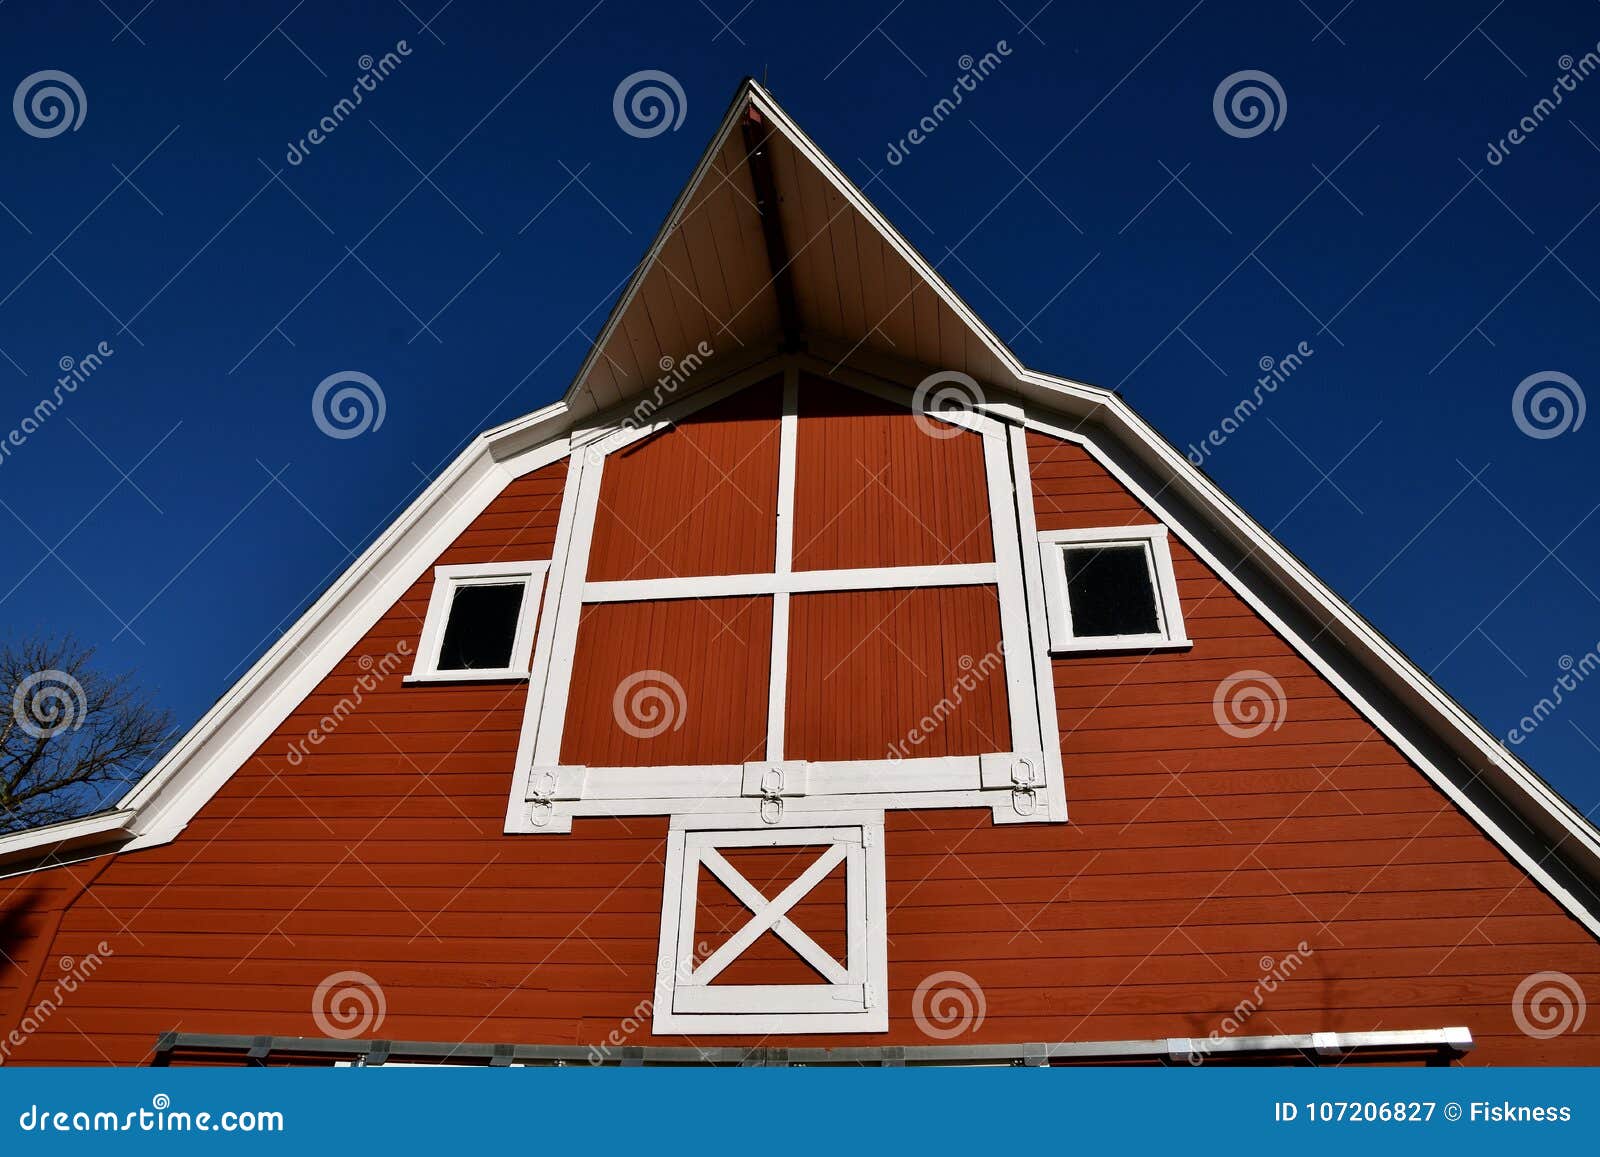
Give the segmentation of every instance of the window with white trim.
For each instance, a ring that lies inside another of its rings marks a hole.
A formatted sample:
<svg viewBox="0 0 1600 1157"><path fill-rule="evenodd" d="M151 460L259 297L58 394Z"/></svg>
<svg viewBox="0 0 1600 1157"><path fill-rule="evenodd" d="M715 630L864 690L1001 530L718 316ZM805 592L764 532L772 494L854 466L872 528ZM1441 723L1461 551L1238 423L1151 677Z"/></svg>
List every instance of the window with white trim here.
<svg viewBox="0 0 1600 1157"><path fill-rule="evenodd" d="M1185 634L1166 528L1160 525L1045 531L1038 534L1052 653L1186 647L1192 644Z"/></svg>
<svg viewBox="0 0 1600 1157"><path fill-rule="evenodd" d="M528 676L535 630L548 562L496 562L437 566L434 572L434 584L410 681L459 681L524 678Z"/></svg>
<svg viewBox="0 0 1600 1157"><path fill-rule="evenodd" d="M691 823L714 822L684 816L669 833L653 1031L657 1033L714 1033L879 1032L887 1030L887 961L886 900L882 814L855 816L855 822L825 827L773 829L757 826L736 830L688 830ZM771 952L741 977L738 968L763 942L793 959L780 976L773 976ZM784 869L780 887L759 870L761 853ZM739 911L719 914L709 901L731 894Z"/></svg>

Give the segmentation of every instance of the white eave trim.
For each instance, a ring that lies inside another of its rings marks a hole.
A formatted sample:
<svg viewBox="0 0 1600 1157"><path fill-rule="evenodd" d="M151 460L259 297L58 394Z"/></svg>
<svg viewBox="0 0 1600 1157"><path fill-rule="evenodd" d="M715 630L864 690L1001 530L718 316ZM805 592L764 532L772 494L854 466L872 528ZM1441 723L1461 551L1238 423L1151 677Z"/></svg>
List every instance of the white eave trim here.
<svg viewBox="0 0 1600 1157"><path fill-rule="evenodd" d="M46 857L92 845L107 844L130 837L137 812L129 809L120 809L27 830L0 837L0 864L31 858Z"/></svg>

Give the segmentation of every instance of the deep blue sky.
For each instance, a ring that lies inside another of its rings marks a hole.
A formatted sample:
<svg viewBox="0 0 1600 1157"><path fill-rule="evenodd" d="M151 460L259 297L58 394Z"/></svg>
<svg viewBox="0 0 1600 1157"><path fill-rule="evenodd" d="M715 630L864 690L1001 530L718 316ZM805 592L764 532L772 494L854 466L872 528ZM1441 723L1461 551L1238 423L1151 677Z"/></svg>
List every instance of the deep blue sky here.
<svg viewBox="0 0 1600 1157"><path fill-rule="evenodd" d="M1206 464L1221 485L1501 736L1600 638L1599 417L1552 439L1527 437L1512 420L1512 392L1528 375L1553 369L1600 390L1600 74L1585 81L1498 166L1484 156L1600 37L1600 3L1223 3L1046 4L1034 0L777 4L776 0L512 5L440 0L196 5L170 0L12 0L0 7L0 79L5 93L44 68L71 73L88 99L79 129L41 140L0 119L0 439L52 389L59 362L108 341L116 352L0 469L0 630L72 632L145 680L185 723L198 717L472 434L557 398L744 74L764 76L777 97L1032 366L1118 388L1179 447L1199 441L1250 391L1260 363L1308 342L1315 354ZM1523 742L1519 753L1586 811L1600 805L1600 679ZM672 73L688 101L682 128L644 141L621 132L611 110L617 82L642 68ZM311 421L311 391L331 372L370 373L388 399L382 429L334 441ZM1281 126L1248 139L1224 134L1212 113L1218 82L1245 68L1270 73L1287 97ZM1012 54L905 163L888 167L884 151L955 84L963 55L981 56L1003 39ZM298 167L284 153L356 82L363 54L380 55L404 38L412 55Z"/></svg>

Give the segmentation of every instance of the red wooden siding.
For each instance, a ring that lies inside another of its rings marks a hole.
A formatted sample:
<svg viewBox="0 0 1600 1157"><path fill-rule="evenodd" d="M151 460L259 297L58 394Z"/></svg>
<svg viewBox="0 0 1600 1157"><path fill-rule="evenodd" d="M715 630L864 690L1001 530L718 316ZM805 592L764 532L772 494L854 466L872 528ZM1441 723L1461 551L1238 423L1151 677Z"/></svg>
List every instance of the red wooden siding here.
<svg viewBox="0 0 1600 1157"><path fill-rule="evenodd" d="M562 762L599 766L648 766L740 763L761 757L766 737L772 615L771 598L718 598L590 605L584 608L575 649L573 680L562 744Z"/></svg>
<svg viewBox="0 0 1600 1157"><path fill-rule="evenodd" d="M589 578L594 581L769 572L774 567L781 387L775 379L703 409L668 430L606 457L589 564Z"/></svg>
<svg viewBox="0 0 1600 1157"><path fill-rule="evenodd" d="M1054 666L1071 822L997 827L986 809L888 813L889 1032L781 1039L786 1044L927 1044L912 1007L917 986L937 971L963 971L983 988L984 1022L950 1043L1205 1037L1253 990L1268 956L1279 962L1303 940L1314 950L1240 1030L1251 1034L1469 1026L1480 1043L1473 1063L1600 1063L1600 1018L1545 1042L1516 1030L1512 993L1530 972L1558 969L1600 995L1600 945L1485 838L1176 538L1173 547L1191 651L1059 659ZM0 882L0 986L0 1035L52 993L62 962L110 946L104 965L13 1051L19 1062L140 1063L162 1031L318 1036L312 993L330 973L360 969L382 985L387 1015L367 1037L443 1041L683 1045L650 1035L668 821L660 817L578 820L571 835L506 837L502 831L525 692L521 684L407 686L386 678L323 745L292 766L285 753L363 672L359 661L417 636L432 577L424 576L170 845ZM868 717L910 684L928 709L948 688L949 659L994 641L992 594L968 590L969 615L898 620L887 606L832 614L833 595L793 599L796 655L789 691L807 722L788 736L795 752L882 754ZM588 619L580 638L571 735L605 725L618 678L642 666L701 661L707 675L681 674L693 710L678 737L705 723L758 740L766 671L755 630L744 643ZM1043 528L1143 519L1136 502L1075 447L1031 438L1038 519ZM517 481L444 557L540 558L552 537L564 464ZM1211 714L1216 684L1243 667L1268 672L1285 688L1284 725L1252 741L1222 733ZM844 695L810 705L803 697L856 642L898 673L877 689L847 663ZM709 939L743 922L742 908L707 884L702 924ZM826 890L796 911L803 928L839 948ZM890 635L930 673L924 681L870 626L887 618ZM955 717L928 742L969 743L973 727ZM773 889L804 865L779 856L762 879ZM1003 700L994 699L984 726L1004 727ZM660 505L685 507L693 495L659 491ZM715 1038L717 1043L774 1044L771 1038ZM692 599L679 613L707 616Z"/></svg>
<svg viewBox="0 0 1600 1157"><path fill-rule="evenodd" d="M992 586L832 592L791 597L785 752L789 758L815 760L870 759L979 754L1010 750L1009 718L1003 665L999 653L1000 629L997 596Z"/></svg>
<svg viewBox="0 0 1600 1157"><path fill-rule="evenodd" d="M1156 523L1160 521L1143 506L1141 502L1079 446L1031 432L1027 437L1039 530L1079 529Z"/></svg>
<svg viewBox="0 0 1600 1157"><path fill-rule="evenodd" d="M505 561L537 561L551 558L568 466L563 459L514 480L473 523L436 561L440 565Z"/></svg>
<svg viewBox="0 0 1600 1157"><path fill-rule="evenodd" d="M59 957L50 960L58 929L65 913L82 894L88 884L112 861L107 857L94 862L58 867L0 882L0 1063L21 1052L7 1034L26 1019L35 1021L36 990L51 996L51 982L61 974ZM68 960L67 972L71 972L77 962ZM99 945L91 945L87 951L95 951Z"/></svg>
<svg viewBox="0 0 1600 1157"><path fill-rule="evenodd" d="M909 411L867 394L804 374L800 384L796 491L794 568L799 570L927 565L993 561L982 439L977 434L955 431L948 438L928 436Z"/></svg>

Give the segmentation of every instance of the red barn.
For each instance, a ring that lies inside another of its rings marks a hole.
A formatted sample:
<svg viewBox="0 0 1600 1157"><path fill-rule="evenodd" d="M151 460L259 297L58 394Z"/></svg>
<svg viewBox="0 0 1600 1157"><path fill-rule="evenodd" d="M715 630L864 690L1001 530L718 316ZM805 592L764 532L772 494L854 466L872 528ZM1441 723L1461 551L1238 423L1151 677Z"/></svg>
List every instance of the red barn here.
<svg viewBox="0 0 1600 1157"><path fill-rule="evenodd" d="M1600 837L1579 815L1111 392L1027 369L757 84L745 84L563 400L480 436L114 810L0 840L0 1057L13 1062L907 1063L1600 1062L1600 1018L1585 1018L1585 992L1600 992Z"/></svg>

